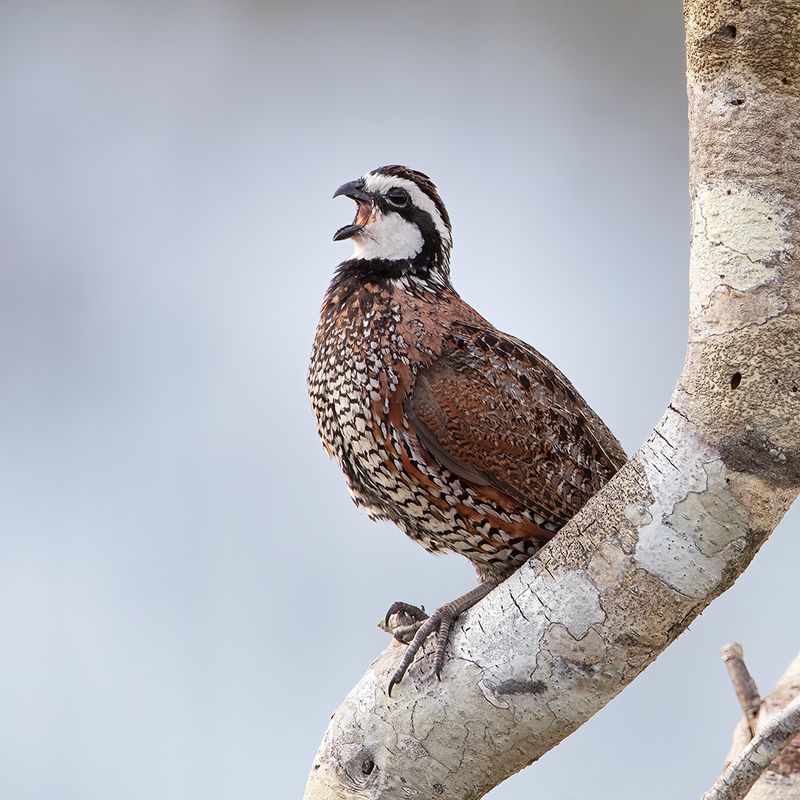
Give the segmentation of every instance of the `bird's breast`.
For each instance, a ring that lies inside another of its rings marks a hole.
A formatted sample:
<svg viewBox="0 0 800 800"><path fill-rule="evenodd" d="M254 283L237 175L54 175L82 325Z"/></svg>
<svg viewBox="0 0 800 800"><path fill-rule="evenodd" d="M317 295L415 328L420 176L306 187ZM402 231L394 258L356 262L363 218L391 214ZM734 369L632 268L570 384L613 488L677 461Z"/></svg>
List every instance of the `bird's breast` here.
<svg viewBox="0 0 800 800"><path fill-rule="evenodd" d="M309 394L316 418L320 437L326 450L337 459L346 473L366 473L374 469L383 457L381 444L388 432L391 399L400 392L411 376L406 339L399 330L402 320L401 311L385 298L373 299L364 311L364 302L354 297L350 302L328 309L321 318L315 339L308 377Z"/></svg>

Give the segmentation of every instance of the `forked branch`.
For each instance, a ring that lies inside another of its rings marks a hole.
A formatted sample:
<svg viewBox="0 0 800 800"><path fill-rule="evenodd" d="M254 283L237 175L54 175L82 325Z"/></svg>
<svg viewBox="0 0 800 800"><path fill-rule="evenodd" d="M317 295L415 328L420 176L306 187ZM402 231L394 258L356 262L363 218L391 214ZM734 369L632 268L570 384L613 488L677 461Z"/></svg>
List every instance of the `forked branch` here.
<svg viewBox="0 0 800 800"><path fill-rule="evenodd" d="M735 642L723 648L723 657L730 669L729 661L733 660L737 665L731 673L737 693L741 695L740 687L750 700L742 703L746 717L735 729L733 745L723 774L701 800L796 800L800 795L800 652L795 658L777 684L763 701L758 700L754 708L752 690L755 685L744 663L741 646ZM742 679L742 670L747 676Z"/></svg>

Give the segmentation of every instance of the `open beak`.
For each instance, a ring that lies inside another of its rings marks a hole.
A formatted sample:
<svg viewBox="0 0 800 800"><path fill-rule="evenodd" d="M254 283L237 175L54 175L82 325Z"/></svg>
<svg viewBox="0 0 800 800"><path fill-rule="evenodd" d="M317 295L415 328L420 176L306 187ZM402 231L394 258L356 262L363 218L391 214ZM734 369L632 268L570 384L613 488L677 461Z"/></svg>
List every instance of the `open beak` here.
<svg viewBox="0 0 800 800"><path fill-rule="evenodd" d="M350 238L359 233L367 223L372 213L372 197L364 190L363 181L359 179L342 185L334 192L333 197L344 196L351 198L358 204L355 218L352 224L347 225L337 230L333 237L334 242Z"/></svg>

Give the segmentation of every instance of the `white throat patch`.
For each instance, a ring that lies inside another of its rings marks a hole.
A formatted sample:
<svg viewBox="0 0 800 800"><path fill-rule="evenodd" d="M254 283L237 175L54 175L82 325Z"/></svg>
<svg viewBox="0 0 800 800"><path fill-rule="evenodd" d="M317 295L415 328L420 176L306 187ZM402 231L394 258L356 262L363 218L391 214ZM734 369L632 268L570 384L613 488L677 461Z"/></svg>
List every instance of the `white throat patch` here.
<svg viewBox="0 0 800 800"><path fill-rule="evenodd" d="M422 250L424 242L422 234L417 225L409 222L394 211L384 215L378 208L373 211L373 219L353 238L354 248L353 258L366 260L377 259L393 260L412 259Z"/></svg>

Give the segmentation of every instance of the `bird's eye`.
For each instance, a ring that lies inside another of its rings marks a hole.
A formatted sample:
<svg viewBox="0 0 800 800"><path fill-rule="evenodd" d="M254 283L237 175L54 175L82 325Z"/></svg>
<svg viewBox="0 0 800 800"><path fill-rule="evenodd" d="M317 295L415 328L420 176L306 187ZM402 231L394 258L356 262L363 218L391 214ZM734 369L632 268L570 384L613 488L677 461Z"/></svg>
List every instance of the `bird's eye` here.
<svg viewBox="0 0 800 800"><path fill-rule="evenodd" d="M386 194L386 197L390 204L397 207L403 207L409 202L409 195L404 189L395 187L389 189Z"/></svg>

